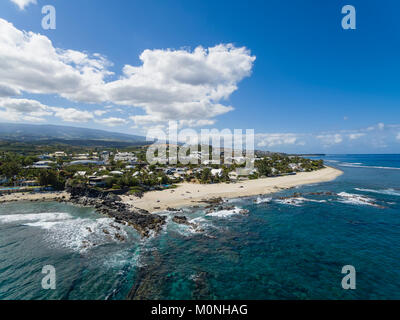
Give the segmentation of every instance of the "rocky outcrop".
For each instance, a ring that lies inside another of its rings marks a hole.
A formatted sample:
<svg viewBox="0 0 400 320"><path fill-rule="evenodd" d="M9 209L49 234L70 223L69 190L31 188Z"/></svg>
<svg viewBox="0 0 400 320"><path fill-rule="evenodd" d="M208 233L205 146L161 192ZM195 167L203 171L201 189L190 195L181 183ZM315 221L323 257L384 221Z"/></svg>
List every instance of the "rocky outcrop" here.
<svg viewBox="0 0 400 320"><path fill-rule="evenodd" d="M172 221L178 224L183 224L192 227L195 231L200 232L204 232L204 230L198 225L194 223L189 222L186 217L187 216L174 216L172 219Z"/></svg>
<svg viewBox="0 0 400 320"><path fill-rule="evenodd" d="M154 233L158 233L162 228L165 223L166 218L149 212L142 209L133 209L127 205L121 202L121 198L119 196L109 192L100 191L95 189L84 187L71 187L67 190L70 192L70 202L80 205L94 207L99 212L115 219L116 222L125 224L134 227L143 237L147 237Z"/></svg>

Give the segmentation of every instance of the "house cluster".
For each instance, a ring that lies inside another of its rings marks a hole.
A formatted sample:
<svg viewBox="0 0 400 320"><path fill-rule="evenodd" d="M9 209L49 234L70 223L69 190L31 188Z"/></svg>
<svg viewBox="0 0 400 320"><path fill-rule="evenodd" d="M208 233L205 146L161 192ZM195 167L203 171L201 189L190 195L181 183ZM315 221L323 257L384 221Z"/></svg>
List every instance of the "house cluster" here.
<svg viewBox="0 0 400 320"><path fill-rule="evenodd" d="M256 156L250 157L246 157L242 155L229 156L225 156L224 152L220 152L217 157L211 154L204 154L200 151L192 151L189 155L170 156L161 156L152 158L152 163L161 164L174 164L179 163L208 165L223 165L228 166L234 164L255 163L253 162L262 159Z"/></svg>
<svg viewBox="0 0 400 320"><path fill-rule="evenodd" d="M58 151L51 154L42 154L37 157L41 160L36 162L28 168L45 169L49 169L57 165L57 160L62 159L64 165L108 165L112 156L115 162L120 161L129 163L131 165L137 164L138 160L137 156L133 153L129 152L118 152L114 153L109 151L94 152L88 153L68 154L63 151Z"/></svg>
<svg viewBox="0 0 400 320"><path fill-rule="evenodd" d="M116 153L114 157L114 161L121 161L130 163L134 164L138 162L138 160L137 156L133 153L127 152L118 152L120 153Z"/></svg>

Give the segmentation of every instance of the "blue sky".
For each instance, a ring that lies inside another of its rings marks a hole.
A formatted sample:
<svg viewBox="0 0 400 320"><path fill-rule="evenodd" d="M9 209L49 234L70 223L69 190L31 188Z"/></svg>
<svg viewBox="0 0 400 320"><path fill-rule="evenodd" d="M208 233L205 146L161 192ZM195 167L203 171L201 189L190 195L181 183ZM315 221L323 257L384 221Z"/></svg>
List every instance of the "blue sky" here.
<svg viewBox="0 0 400 320"><path fill-rule="evenodd" d="M3 51L0 55L0 62L21 73L19 78L13 74L0 71L0 106L1 121L64 124L137 134L144 134L148 128L165 126L167 120L181 120L182 127L207 128L255 128L257 146L272 151L346 153L400 153L400 61L400 22L397 18L400 6L396 1L293 1L164 1L79 1L39 0L20 8L26 0L5 0L0 3L3 34L16 35L3 38ZM356 7L357 30L343 30L341 26L341 9L346 3ZM45 30L41 27L42 7L50 3L56 8L57 30ZM15 61L7 55L8 47L17 50L22 44L11 43L7 40L24 42L23 54L14 53ZM22 39L22 30L46 37ZM194 50L200 46L205 49L196 56ZM147 50L145 61L139 58ZM215 51L224 53L221 60Z"/></svg>

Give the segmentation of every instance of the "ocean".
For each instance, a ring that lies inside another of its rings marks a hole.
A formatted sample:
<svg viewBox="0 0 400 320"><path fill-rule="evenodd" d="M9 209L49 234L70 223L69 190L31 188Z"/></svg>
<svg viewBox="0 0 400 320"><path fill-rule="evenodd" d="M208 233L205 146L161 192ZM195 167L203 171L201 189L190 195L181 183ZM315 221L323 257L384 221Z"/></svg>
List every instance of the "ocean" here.
<svg viewBox="0 0 400 320"><path fill-rule="evenodd" d="M132 228L120 225L90 209L57 202L28 202L0 204L0 299L124 299L128 296L138 299L400 299L400 155L328 155L321 158L329 165L339 168L345 173L332 182L303 186L268 195L230 200L230 204L250 211L248 215L238 214L239 209L220 211L207 216L202 208L188 208L183 210L188 219L201 225L205 232L195 233L188 227L171 221L172 213L165 212L168 223L160 234L149 239L141 239ZM344 276L341 272L344 265L353 265L356 271L356 290L343 290L341 283ZM41 285L44 275L41 268L46 265L53 265L56 271L56 290L44 290Z"/></svg>

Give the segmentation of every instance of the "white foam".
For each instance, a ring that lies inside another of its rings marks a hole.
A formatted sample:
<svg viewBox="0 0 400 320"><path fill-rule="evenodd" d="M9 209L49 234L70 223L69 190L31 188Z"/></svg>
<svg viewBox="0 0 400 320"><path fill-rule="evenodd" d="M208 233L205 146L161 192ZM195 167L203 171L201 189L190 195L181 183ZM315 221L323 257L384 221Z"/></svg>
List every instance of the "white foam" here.
<svg viewBox="0 0 400 320"><path fill-rule="evenodd" d="M382 169L389 170L400 170L400 168L396 167L377 166L367 166L355 163L340 163L339 165L346 167L364 168Z"/></svg>
<svg viewBox="0 0 400 320"><path fill-rule="evenodd" d="M290 197L292 198L279 199L275 199L276 202L282 204L295 206L299 207L300 206L305 202L306 202L324 203L328 201L326 200L320 200L310 199L302 197Z"/></svg>
<svg viewBox="0 0 400 320"><path fill-rule="evenodd" d="M259 197L258 196L255 202L256 204L267 203L271 202L272 198L270 197L265 198Z"/></svg>
<svg viewBox="0 0 400 320"><path fill-rule="evenodd" d="M380 206L376 204L374 199L361 195L348 193L344 192L342 192L337 195L342 198L339 201L339 202L356 205L367 205L376 207Z"/></svg>
<svg viewBox="0 0 400 320"><path fill-rule="evenodd" d="M275 199L276 202L280 204L289 205L300 207L303 202L304 202L303 198L287 198L285 199Z"/></svg>
<svg viewBox="0 0 400 320"><path fill-rule="evenodd" d="M235 207L234 209L228 210L221 210L205 214L207 215L205 216L221 217L219 218L228 217L233 215L237 215L240 214L240 210L242 210L241 208Z"/></svg>
<svg viewBox="0 0 400 320"><path fill-rule="evenodd" d="M55 247L59 247L59 246L83 253L92 247L108 243L119 242L114 236L118 233L126 239L127 238L127 234L124 230L122 225L119 225L109 218L91 219L70 219L62 221L41 221L24 224L33 227L37 227L46 230L45 240L49 242ZM119 230L118 230L112 226L118 226Z"/></svg>
<svg viewBox="0 0 400 320"><path fill-rule="evenodd" d="M141 261L141 252L140 247L133 252L132 253L131 249L127 249L113 253L104 261L104 266L108 268L117 268L121 269L127 265L132 266L136 266L141 267L145 266ZM122 269L118 272L123 273Z"/></svg>
<svg viewBox="0 0 400 320"><path fill-rule="evenodd" d="M186 225L182 224L176 224L176 228L175 230L181 235L188 237L192 236L197 233L196 229L195 229L191 226Z"/></svg>
<svg viewBox="0 0 400 320"><path fill-rule="evenodd" d="M42 222L53 221L59 221L71 219L73 217L69 214L64 212L48 212L50 213L46 213L24 214L1 215L0 216L0 222L5 223L23 222L28 221L38 221Z"/></svg>
<svg viewBox="0 0 400 320"><path fill-rule="evenodd" d="M311 199L300 197L298 198L297 199L307 202L324 203L328 202L326 201L328 200L321 200Z"/></svg>
<svg viewBox="0 0 400 320"><path fill-rule="evenodd" d="M374 193L387 195L400 196L400 192L393 189L392 188L380 190L370 189L356 188L354 189L358 191L365 192Z"/></svg>
<svg viewBox="0 0 400 320"><path fill-rule="evenodd" d="M210 229L208 228L218 229L219 231L220 228L214 225L213 225L211 221L201 216L199 217L194 218L188 221L191 223L194 223L198 225L203 229Z"/></svg>

